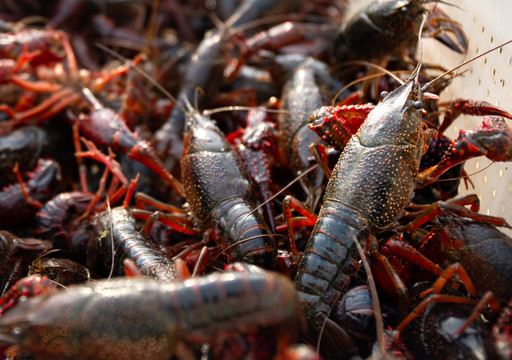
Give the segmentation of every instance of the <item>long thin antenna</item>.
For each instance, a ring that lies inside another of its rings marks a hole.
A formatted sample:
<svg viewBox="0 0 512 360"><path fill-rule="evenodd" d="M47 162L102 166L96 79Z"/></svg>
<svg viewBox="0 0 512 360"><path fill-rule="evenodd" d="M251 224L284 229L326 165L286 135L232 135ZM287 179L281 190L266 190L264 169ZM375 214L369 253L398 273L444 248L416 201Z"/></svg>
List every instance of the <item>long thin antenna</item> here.
<svg viewBox="0 0 512 360"><path fill-rule="evenodd" d="M109 219L110 229L111 251L112 249L111 256L111 266L109 275L107 279L109 280L112 278L114 269L115 255L114 239L113 230L113 223L112 214L109 197L107 193L106 200L107 206Z"/></svg>
<svg viewBox="0 0 512 360"><path fill-rule="evenodd" d="M427 83L423 86L422 91L423 92L427 91L432 83L433 83L448 74L455 71L471 62L472 62L498 49L511 43L512 43L512 40L510 40L506 42L491 49L486 51L479 55L472 58L445 72Z"/></svg>
<svg viewBox="0 0 512 360"><path fill-rule="evenodd" d="M174 96L152 77L144 71L138 66L128 59L107 47L100 43L95 43L96 46L109 54L126 63L133 69L142 76L150 82L159 90L166 96L174 102L176 106L178 106L186 115L187 111Z"/></svg>
<svg viewBox="0 0 512 360"><path fill-rule="evenodd" d="M303 172L281 189L277 192L271 197L259 205L254 209L251 211L253 212L258 210L265 205L270 202L285 191L295 183L312 171L319 167L319 166L320 165L316 164L310 167Z"/></svg>

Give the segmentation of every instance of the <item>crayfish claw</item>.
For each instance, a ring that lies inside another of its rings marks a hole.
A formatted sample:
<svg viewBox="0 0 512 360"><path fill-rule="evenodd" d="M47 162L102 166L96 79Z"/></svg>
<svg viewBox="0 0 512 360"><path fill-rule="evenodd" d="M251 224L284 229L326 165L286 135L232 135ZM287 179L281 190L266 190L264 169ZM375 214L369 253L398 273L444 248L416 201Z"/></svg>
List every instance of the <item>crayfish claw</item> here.
<svg viewBox="0 0 512 360"><path fill-rule="evenodd" d="M452 50L461 54L466 54L468 49L468 39L462 28L461 24L449 18L448 15L437 7L432 12L432 14L429 19L426 33Z"/></svg>

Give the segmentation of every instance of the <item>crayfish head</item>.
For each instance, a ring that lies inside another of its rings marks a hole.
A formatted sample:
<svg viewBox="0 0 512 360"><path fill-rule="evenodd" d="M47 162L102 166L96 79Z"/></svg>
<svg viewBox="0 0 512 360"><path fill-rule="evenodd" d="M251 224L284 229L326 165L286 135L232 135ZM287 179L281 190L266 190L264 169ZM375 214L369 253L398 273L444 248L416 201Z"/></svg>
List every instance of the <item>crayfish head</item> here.
<svg viewBox="0 0 512 360"><path fill-rule="evenodd" d="M405 146L419 148L423 151L423 134L422 129L423 125L422 116L421 101L415 81L411 78L404 84L390 93L372 110L359 130L359 136L362 145L370 147L394 145L397 146Z"/></svg>
<svg viewBox="0 0 512 360"><path fill-rule="evenodd" d="M69 294L65 292L49 293L32 297L21 301L5 313L0 319L0 339L34 355L39 359L66 359L77 358L80 350L78 343L84 332L76 328L73 321L77 306L84 306L79 301L85 291L86 295L91 291L87 288L79 294L75 293ZM90 334L87 328L85 333Z"/></svg>
<svg viewBox="0 0 512 360"><path fill-rule="evenodd" d="M41 350L50 346L49 339L55 339L46 332L48 327L38 321L37 316L41 313L37 310L41 302L42 296L29 299L21 302L7 312L0 320L0 342L12 345L11 351L26 350L32 353L45 356L44 351L41 354ZM57 331L56 327L52 332Z"/></svg>
<svg viewBox="0 0 512 360"><path fill-rule="evenodd" d="M226 139L224 134L219 129L214 121L207 116L196 112L190 115L187 120L186 129L184 137L184 155L203 151L220 152L225 152L230 150L231 146Z"/></svg>
<svg viewBox="0 0 512 360"><path fill-rule="evenodd" d="M18 344L21 343L22 335L27 327L27 324L23 322L18 323L10 324L6 326L2 325L0 328L0 344L16 345L18 348Z"/></svg>

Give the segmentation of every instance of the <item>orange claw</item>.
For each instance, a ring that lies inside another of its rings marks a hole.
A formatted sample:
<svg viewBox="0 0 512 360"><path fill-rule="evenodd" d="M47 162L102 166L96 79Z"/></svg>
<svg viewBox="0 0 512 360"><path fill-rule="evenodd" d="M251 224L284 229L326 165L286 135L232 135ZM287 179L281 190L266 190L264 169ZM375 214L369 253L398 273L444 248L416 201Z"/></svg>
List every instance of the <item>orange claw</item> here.
<svg viewBox="0 0 512 360"><path fill-rule="evenodd" d="M20 172L19 171L19 166L17 162L16 162L14 167L13 170L20 185L23 196L26 202L31 205L37 208L42 208L43 204L37 200L31 198L21 176Z"/></svg>
<svg viewBox="0 0 512 360"><path fill-rule="evenodd" d="M124 184L128 184L128 180L122 171L121 165L116 161L114 159L114 154L111 153L108 157L104 154L100 152L94 143L82 137L81 139L84 144L88 149L88 151L81 151L76 153L75 156L80 157L88 157L96 160L104 164L112 173L115 176Z"/></svg>

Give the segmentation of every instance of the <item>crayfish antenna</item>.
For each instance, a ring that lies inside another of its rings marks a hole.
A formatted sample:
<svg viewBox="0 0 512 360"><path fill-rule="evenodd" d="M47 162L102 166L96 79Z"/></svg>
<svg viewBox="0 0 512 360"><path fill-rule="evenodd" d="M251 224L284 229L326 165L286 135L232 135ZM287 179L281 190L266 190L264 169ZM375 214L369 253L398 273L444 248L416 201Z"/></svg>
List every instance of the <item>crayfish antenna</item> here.
<svg viewBox="0 0 512 360"><path fill-rule="evenodd" d="M163 94L168 98L185 113L187 113L187 111L176 98L151 76L143 70L136 64L132 61L102 44L97 42L95 45L107 53L113 56L119 60L129 64L130 67L147 80L156 88Z"/></svg>
<svg viewBox="0 0 512 360"><path fill-rule="evenodd" d="M422 89L422 92L426 92L430 87L430 86L438 80L451 73L472 62L494 51L511 43L512 43L512 39L505 42L478 55L464 62L445 72L435 78L424 85Z"/></svg>
<svg viewBox="0 0 512 360"><path fill-rule="evenodd" d="M107 208L108 212L109 224L110 229L109 229L111 244L111 266L109 274L107 278L107 280L111 280L113 275L115 263L115 252L113 232L113 221L112 212L108 195L107 194L106 200Z"/></svg>
<svg viewBox="0 0 512 360"><path fill-rule="evenodd" d="M199 112L194 108L190 102L190 100L186 97L183 98L184 102L187 109L188 110L183 112L186 114L190 114L197 113Z"/></svg>

